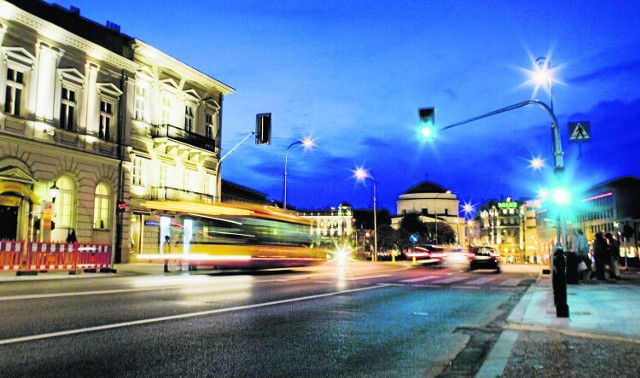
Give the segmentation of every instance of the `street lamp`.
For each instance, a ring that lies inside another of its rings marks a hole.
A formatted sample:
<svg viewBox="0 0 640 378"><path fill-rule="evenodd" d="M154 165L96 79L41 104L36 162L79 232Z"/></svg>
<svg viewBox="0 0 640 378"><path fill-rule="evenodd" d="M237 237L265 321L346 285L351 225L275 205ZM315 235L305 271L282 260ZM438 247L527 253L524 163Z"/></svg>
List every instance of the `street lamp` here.
<svg viewBox="0 0 640 378"><path fill-rule="evenodd" d="M544 57L538 57L535 62L536 66L534 71L533 71L536 82L536 87L543 86L549 94L550 98L550 107L553 112L553 100L552 85L554 81L554 67L551 66L550 58Z"/></svg>
<svg viewBox="0 0 640 378"><path fill-rule="evenodd" d="M377 261L378 248L377 239L377 210L376 187L376 181L374 177L366 170L360 167L353 172L358 181L363 181L367 178L370 178L373 182L373 208L374 214L373 212L374 220L374 250L372 254L372 261Z"/></svg>
<svg viewBox="0 0 640 378"><path fill-rule="evenodd" d="M58 196L59 192L59 186L58 188L54 179L53 185L48 189L50 189L50 193L52 200L52 201L54 204L57 196Z"/></svg>
<svg viewBox="0 0 640 378"><path fill-rule="evenodd" d="M287 171L288 153L290 149L294 146L302 146L306 149L312 147L314 144L313 139L309 138L304 138L306 139L299 140L292 143L287 147L285 154L284 177L284 188L283 203L283 207L286 211L287 201Z"/></svg>

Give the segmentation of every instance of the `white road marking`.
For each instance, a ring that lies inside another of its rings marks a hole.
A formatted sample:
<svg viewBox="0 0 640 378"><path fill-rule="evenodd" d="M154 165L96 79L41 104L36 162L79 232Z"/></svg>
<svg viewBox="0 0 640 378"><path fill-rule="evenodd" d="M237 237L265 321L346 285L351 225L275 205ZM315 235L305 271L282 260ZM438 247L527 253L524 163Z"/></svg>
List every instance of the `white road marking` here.
<svg viewBox="0 0 640 378"><path fill-rule="evenodd" d="M415 283L429 280L434 279L440 277L438 276L422 276L424 277L419 277L400 281L400 282L405 283Z"/></svg>
<svg viewBox="0 0 640 378"><path fill-rule="evenodd" d="M435 281L432 282L435 284L446 284L461 281L466 279L469 277L452 277L450 278L442 279Z"/></svg>
<svg viewBox="0 0 640 378"><path fill-rule="evenodd" d="M521 281L521 279L510 279L506 280L499 284L502 286L509 286L513 287L518 286L518 285Z"/></svg>
<svg viewBox="0 0 640 378"><path fill-rule="evenodd" d="M493 281L497 278L495 277L483 277L467 282L466 283L466 284L471 285L482 285L489 282Z"/></svg>
<svg viewBox="0 0 640 378"><path fill-rule="evenodd" d="M379 285L360 288L329 293L306 296L262 303L211 310L168 316L111 324L49 333L0 340L0 345L5 345L57 337L108 330L133 326L156 323L166 321L185 319L216 314L253 309L296 302L316 299L363 291L382 288L389 286L385 284L379 284Z"/></svg>

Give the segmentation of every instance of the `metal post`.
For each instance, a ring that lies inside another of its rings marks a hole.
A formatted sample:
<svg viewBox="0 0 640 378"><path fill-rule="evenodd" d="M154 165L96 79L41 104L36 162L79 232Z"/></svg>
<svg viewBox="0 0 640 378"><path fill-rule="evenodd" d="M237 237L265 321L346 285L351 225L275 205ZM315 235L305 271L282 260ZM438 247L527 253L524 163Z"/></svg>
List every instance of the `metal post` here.
<svg viewBox="0 0 640 378"><path fill-rule="evenodd" d="M376 186L376 180L372 177L370 176L373 181L373 194L374 226L374 254L375 258L374 262L378 260L378 253L377 232L377 213Z"/></svg>
<svg viewBox="0 0 640 378"><path fill-rule="evenodd" d="M216 164L216 178L217 184L215 202L222 202L221 195L221 176L220 171L222 162L226 158L242 144L252 136L256 133L252 132L248 135L218 160Z"/></svg>
<svg viewBox="0 0 640 378"><path fill-rule="evenodd" d="M284 177L284 186L283 203L283 207L286 211L287 201L287 171L288 153L291 147L292 147L296 145L300 145L304 142L300 141L295 141L288 146L285 153Z"/></svg>

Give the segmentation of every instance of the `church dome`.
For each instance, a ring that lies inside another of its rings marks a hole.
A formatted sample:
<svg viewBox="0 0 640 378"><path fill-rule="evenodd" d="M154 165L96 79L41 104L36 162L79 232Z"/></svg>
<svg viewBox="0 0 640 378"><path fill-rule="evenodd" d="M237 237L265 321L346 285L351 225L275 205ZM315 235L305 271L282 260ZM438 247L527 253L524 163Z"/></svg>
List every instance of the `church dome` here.
<svg viewBox="0 0 640 378"><path fill-rule="evenodd" d="M445 188L437 184L427 181L418 184L412 187L402 194L410 194L431 193L446 193L447 191Z"/></svg>

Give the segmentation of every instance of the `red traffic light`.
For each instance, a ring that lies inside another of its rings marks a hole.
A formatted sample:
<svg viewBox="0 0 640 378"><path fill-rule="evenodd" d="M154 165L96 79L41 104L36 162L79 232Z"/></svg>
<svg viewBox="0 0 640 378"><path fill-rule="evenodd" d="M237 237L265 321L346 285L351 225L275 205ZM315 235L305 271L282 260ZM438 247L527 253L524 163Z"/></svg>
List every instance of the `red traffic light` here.
<svg viewBox="0 0 640 378"><path fill-rule="evenodd" d="M126 205L125 201L121 200L118 200L116 206L117 212L121 213L125 211L126 209Z"/></svg>

